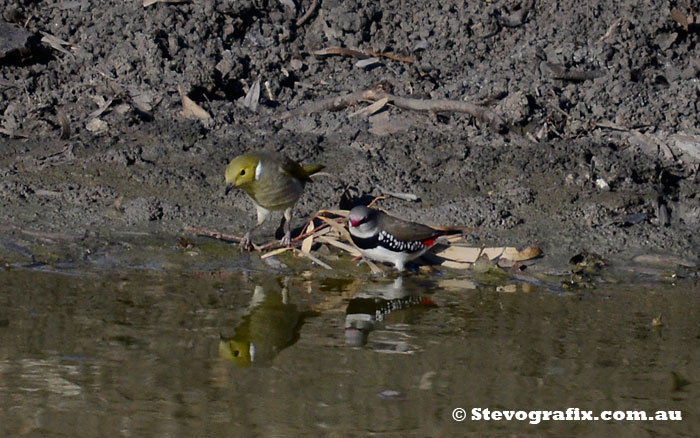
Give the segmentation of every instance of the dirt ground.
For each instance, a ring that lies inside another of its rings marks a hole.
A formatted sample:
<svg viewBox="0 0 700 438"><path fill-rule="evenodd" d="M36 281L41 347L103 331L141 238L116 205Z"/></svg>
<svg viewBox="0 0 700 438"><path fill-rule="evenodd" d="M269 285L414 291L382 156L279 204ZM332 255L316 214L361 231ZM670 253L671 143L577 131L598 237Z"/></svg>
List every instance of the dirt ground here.
<svg viewBox="0 0 700 438"><path fill-rule="evenodd" d="M696 266L700 243L700 120L700 34L693 10L682 1L483 1L465 2L290 0L161 2L146 6L136 0L7 0L0 25L0 224L4 253L30 251L35 243L107 239L113 232L182 235L187 224L240 234L255 221L253 207L240 191L224 196L223 177L226 163L236 154L256 149L278 150L299 161L324 163L330 176L316 178L297 205L295 226L319 208L337 208L343 195L378 195L386 191L416 194L420 203L393 199L381 204L400 216L432 224L459 224L478 228L470 238L478 244L516 245L540 244L546 265L561 266L581 250L597 253L609 261L630 261L641 255L670 263ZM442 99L477 104L504 118L505 130L460 111L415 111L390 101L375 114L353 114L372 101L293 115L285 112L325 99L379 87L397 96L440 104ZM202 119L184 113L179 88L211 117ZM318 55L318 51L335 47L359 49L339 55ZM253 240L265 240L278 223L275 218Z"/></svg>

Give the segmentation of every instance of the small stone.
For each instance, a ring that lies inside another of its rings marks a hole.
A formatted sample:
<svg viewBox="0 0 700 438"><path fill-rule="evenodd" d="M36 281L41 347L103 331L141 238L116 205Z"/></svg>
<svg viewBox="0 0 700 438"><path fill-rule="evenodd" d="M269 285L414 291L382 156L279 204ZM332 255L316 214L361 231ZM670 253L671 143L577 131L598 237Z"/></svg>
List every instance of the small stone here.
<svg viewBox="0 0 700 438"><path fill-rule="evenodd" d="M610 187L608 183L603 179L601 178L597 178L599 179L596 179L595 183L598 188L605 191L610 191Z"/></svg>

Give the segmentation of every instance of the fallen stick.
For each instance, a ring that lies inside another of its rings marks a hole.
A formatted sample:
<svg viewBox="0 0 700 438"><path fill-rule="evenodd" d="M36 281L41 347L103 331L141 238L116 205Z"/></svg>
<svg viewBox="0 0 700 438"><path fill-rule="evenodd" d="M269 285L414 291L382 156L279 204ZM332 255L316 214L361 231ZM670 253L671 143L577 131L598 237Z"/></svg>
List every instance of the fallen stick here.
<svg viewBox="0 0 700 438"><path fill-rule="evenodd" d="M203 236L212 238L223 241L232 242L240 244L242 237L235 235L223 233L215 230L209 230L194 226L185 226L183 231ZM292 239L292 247L300 246L302 240L309 236L314 235L320 236L327 233L328 224L321 224L312 231L300 234ZM253 244L255 250L260 251L266 250L279 245L279 241L274 240L262 245L257 245Z"/></svg>
<svg viewBox="0 0 700 438"><path fill-rule="evenodd" d="M368 50L367 53L374 57L382 57L390 59L396 61L400 62L413 63L415 62L413 58L409 57L405 57L393 54L394 53L385 53Z"/></svg>
<svg viewBox="0 0 700 438"><path fill-rule="evenodd" d="M387 95L382 97L387 97L399 108L418 111L443 112L464 112L484 122L493 127L500 132L507 129L507 124L500 116L488 108L476 105L468 102L445 99L426 100L393 96L386 93L381 93Z"/></svg>
<svg viewBox="0 0 700 438"><path fill-rule="evenodd" d="M369 89L305 104L295 109L283 113L278 117L282 120L323 111L335 111L349 107L365 100L375 101L385 98L399 108L417 111L444 112L461 112L466 113L488 124L499 132L507 132L507 124L503 118L488 108L467 102L445 99L428 100L396 96L380 90Z"/></svg>
<svg viewBox="0 0 700 438"><path fill-rule="evenodd" d="M312 15L315 11L318 5L318 0L313 0L311 5L307 11L305 12L303 16L299 18L296 22L296 27L301 27Z"/></svg>
<svg viewBox="0 0 700 438"><path fill-rule="evenodd" d="M184 231L204 236L213 238L218 240L229 241L239 243L243 239L239 236L233 235L219 232L214 230L209 230L194 226L185 226Z"/></svg>
<svg viewBox="0 0 700 438"><path fill-rule="evenodd" d="M309 114L325 111L336 111L353 105L363 100L368 100L371 98L373 90L366 90L324 99L323 100L307 103L293 110L287 111L283 113L278 117L283 120Z"/></svg>
<svg viewBox="0 0 700 438"><path fill-rule="evenodd" d="M349 48L339 47L327 47L329 48L320 49L312 53L314 54L312 55L321 56L338 55L343 56L347 56L356 58L361 59L366 59L371 56L363 51Z"/></svg>

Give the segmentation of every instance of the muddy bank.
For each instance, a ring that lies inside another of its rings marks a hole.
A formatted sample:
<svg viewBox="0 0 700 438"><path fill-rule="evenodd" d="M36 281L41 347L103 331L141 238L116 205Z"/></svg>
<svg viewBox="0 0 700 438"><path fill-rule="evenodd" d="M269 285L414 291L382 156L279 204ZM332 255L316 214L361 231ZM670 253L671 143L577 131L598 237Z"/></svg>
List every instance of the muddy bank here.
<svg viewBox="0 0 700 438"><path fill-rule="evenodd" d="M517 245L540 244L546 253L544 263L560 267L581 250L593 251L610 260L628 260L639 254L672 254L693 264L700 247L697 231L700 225L699 140L697 96L699 50L697 27L684 28L671 18L672 3L656 1L589 4L585 9L576 2L495 2L490 4L323 1L301 22L312 2L297 2L293 8L280 2L199 2L143 6L138 2L57 2L49 6L18 0L2 10L6 23L21 23L34 38L15 38L17 49L1 51L0 79L0 221L8 241L28 250L50 232L77 244L126 232L180 236L187 224L241 233L254 222L254 212L242 193L223 195L223 170L228 160L240 152L261 148L280 150L297 160L324 163L332 177L322 177L309 187L296 209L296 226L317 209L337 207L344 191L357 195L407 191L420 197L421 203L390 200L381 205L407 218L435 224L461 224L478 228L470 238L477 244ZM510 130L500 133L463 112L422 113L388 105L371 117L351 114L366 104L280 120L279 115L304 104L380 85L398 96L429 100L446 99L480 104L503 117ZM358 48L380 55L366 67L356 67L358 59L345 56L316 56L313 52L335 46ZM179 86L212 117L206 121L183 118ZM258 79L261 88L256 111L244 107L243 101ZM255 239L266 240L278 223L273 218ZM44 34L54 35L57 39L37 40Z"/></svg>

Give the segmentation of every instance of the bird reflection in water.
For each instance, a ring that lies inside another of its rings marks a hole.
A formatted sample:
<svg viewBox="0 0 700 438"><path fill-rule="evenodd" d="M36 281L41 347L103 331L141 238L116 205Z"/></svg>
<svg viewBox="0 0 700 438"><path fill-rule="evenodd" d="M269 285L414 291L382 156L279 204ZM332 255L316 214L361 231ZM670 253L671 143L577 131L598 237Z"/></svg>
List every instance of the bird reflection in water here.
<svg viewBox="0 0 700 438"><path fill-rule="evenodd" d="M426 287L412 283L413 288L404 286L404 277L398 277L391 283L370 283L367 289L355 295L350 301L346 309L345 326L345 345L351 347L361 347L368 344L369 334L383 325L392 324L409 323L427 308L436 307L436 305L429 297L425 295ZM410 352L414 349L402 338L403 332L394 330L392 338L374 342L370 346L376 350L386 352Z"/></svg>
<svg viewBox="0 0 700 438"><path fill-rule="evenodd" d="M291 303L287 286L285 285L280 289L273 287L264 288L258 284L255 288L247 313L243 317L240 323L235 327L233 336L227 337L222 336L219 345L219 353L221 357L241 367L270 365L273 359L278 355L280 351L294 344L299 339L299 332L306 314L298 309L296 305Z"/></svg>

